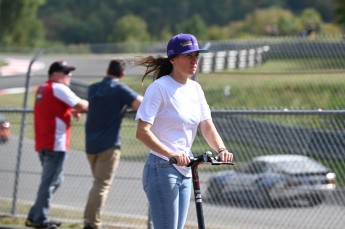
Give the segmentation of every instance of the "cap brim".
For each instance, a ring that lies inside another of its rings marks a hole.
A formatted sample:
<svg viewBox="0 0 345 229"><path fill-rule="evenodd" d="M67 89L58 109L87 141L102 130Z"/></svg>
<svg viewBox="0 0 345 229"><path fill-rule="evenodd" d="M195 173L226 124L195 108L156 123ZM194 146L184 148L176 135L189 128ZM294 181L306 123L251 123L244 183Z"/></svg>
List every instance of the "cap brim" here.
<svg viewBox="0 0 345 229"><path fill-rule="evenodd" d="M202 49L198 51L200 52L198 53L209 53L211 51Z"/></svg>
<svg viewBox="0 0 345 229"><path fill-rule="evenodd" d="M179 54L179 55L182 54L186 54L194 52L205 53L209 53L210 51L209 50L201 49L197 49L193 50L188 50Z"/></svg>
<svg viewBox="0 0 345 229"><path fill-rule="evenodd" d="M64 69L64 71L66 71L70 72L76 70L76 67L72 66L65 66Z"/></svg>

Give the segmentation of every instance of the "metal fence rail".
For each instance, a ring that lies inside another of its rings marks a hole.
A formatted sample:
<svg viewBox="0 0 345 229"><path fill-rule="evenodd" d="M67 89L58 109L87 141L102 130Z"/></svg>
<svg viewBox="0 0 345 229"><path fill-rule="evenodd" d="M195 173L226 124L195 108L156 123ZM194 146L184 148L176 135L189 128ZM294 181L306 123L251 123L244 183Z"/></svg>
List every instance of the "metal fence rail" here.
<svg viewBox="0 0 345 229"><path fill-rule="evenodd" d="M235 155L236 164L234 168L256 156L277 154L281 153L306 155L328 166L337 176L337 190L327 197L323 203L314 207L289 207L275 208L271 207L261 208L238 204L233 205L229 203L217 204L211 203L205 200L204 205L205 222L208 228L297 228L343 228L345 221L343 214L345 203L344 187L345 183L345 164L343 152L345 152L344 136L345 131L337 129L334 125L320 127L319 122L325 119L330 120L344 120L345 111L288 111L268 110L266 111L213 111L214 122L231 150ZM4 114L11 123L11 137L8 142L0 145L0 151L2 159L0 163L0 214L11 214L12 206L15 175L20 176L16 203L17 215L25 217L30 205L35 198L41 170L33 144L33 129L32 110L12 109L0 109L0 113ZM134 138L135 126L133 113L128 113L124 121L122 130L123 152L120 166L108 199L104 213L104 220L107 225L124 226L128 228L147 228L148 211L146 198L141 186L141 172L147 149ZM83 151L84 145L84 119L73 123L72 148L65 169L65 180L61 188L53 200L52 217L61 219L66 222L82 222L82 213L92 180L89 167ZM17 172L16 168L20 125L20 118L23 112L27 112L27 127L23 144L22 162ZM205 166L199 173L202 191L206 190L208 185L207 179L219 172L219 168ZM193 149L195 155L209 150L201 136L197 136ZM197 223L194 204L191 204L186 228L196 228ZM319 140L311 140L316 133L321 136ZM313 149L316 153L310 153L307 149ZM339 135L337 138L333 137L334 134ZM339 143L334 144L335 138Z"/></svg>

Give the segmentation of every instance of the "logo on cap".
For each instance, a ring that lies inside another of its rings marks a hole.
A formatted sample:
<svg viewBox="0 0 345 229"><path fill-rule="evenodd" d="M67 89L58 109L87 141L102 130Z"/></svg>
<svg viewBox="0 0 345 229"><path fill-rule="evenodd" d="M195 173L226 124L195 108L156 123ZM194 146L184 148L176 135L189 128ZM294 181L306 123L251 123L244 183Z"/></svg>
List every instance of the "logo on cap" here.
<svg viewBox="0 0 345 229"><path fill-rule="evenodd" d="M187 42L180 43L180 46L184 47L189 45L193 45L192 42L193 41L185 41Z"/></svg>

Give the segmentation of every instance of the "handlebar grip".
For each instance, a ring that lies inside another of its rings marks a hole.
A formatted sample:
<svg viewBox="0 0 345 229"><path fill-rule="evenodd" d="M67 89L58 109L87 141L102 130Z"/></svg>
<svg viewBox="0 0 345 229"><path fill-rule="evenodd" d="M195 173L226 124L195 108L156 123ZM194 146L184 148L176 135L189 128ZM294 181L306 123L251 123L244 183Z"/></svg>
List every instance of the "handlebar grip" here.
<svg viewBox="0 0 345 229"><path fill-rule="evenodd" d="M173 157L172 157L170 158L169 159L169 163L172 164L177 164L177 159Z"/></svg>

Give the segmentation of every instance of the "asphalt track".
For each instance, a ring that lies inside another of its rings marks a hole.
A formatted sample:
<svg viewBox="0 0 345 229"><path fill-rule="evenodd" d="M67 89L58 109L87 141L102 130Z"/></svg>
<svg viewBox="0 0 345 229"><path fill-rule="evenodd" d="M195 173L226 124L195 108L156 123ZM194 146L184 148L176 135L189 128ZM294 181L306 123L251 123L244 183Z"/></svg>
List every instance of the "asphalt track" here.
<svg viewBox="0 0 345 229"><path fill-rule="evenodd" d="M127 69L126 74L130 76L143 74L144 70L142 67L134 67L133 59L139 56L134 54L132 55L96 55L70 56L62 55L46 56L42 55L32 66L31 74L29 75L30 79L30 87L34 87L47 80L47 72L51 63L57 60L67 60L69 64L78 67L73 73L72 79L85 80L97 80L102 78L106 73L109 61L114 58L124 58L127 62ZM20 90L20 88L25 88L28 68L30 61L34 56L11 54L13 55L8 55L0 54L0 60L7 60L10 65L0 70L0 95L7 92L11 93L10 89L14 90L15 89ZM138 83L142 79L138 76Z"/></svg>

